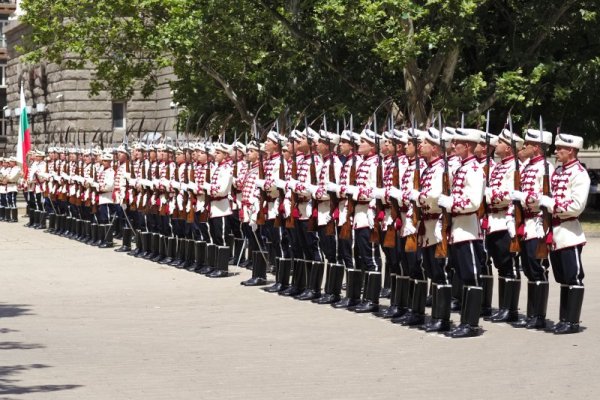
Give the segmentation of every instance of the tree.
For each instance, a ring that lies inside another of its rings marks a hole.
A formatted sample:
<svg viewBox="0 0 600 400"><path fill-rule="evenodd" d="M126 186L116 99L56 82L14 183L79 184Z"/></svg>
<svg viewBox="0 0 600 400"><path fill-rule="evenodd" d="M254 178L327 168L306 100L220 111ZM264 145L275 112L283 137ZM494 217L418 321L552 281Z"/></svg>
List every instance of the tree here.
<svg viewBox="0 0 600 400"><path fill-rule="evenodd" d="M560 124L569 131L583 133L590 139L600 138L594 107L599 95L590 82L597 83L600 63L598 21L599 3L593 0L548 0L542 3L523 0L226 0L24 0L25 22L33 26L29 44L24 47L32 61L48 60L74 67L90 61L99 68L93 91L106 89L123 98L131 95L136 88L148 96L156 86L156 73L161 67L172 66L180 80L173 83L177 101L200 113L235 114L234 123L250 124L260 106L263 121L310 106L309 114L325 111L338 115L350 112L364 120L382 100L390 96L401 119L414 112L418 121L426 125L439 110L448 123L456 123L464 110L469 124L483 124L482 115L491 107L495 131L501 129L509 109L521 126L543 113L548 126Z"/></svg>

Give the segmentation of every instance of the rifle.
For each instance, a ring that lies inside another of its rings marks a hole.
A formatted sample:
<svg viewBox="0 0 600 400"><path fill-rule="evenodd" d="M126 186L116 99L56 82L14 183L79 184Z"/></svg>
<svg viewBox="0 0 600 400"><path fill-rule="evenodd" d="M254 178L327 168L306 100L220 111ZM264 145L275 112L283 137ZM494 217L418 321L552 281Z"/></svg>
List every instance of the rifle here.
<svg viewBox="0 0 600 400"><path fill-rule="evenodd" d="M259 207L257 215L257 225L264 225L266 222L265 208L266 196L264 189L259 189ZM258 175L259 179L264 180L265 176L262 151L259 150L259 166L258 164L259 173ZM254 123L255 137L260 147L260 137L255 119Z"/></svg>
<svg viewBox="0 0 600 400"><path fill-rule="evenodd" d="M293 191L291 191L290 200L290 215L287 217L285 227L291 229L295 227L295 222L294 211L297 206L297 194ZM295 144L295 140L291 140L292 149L291 160L291 164L289 168L291 169L291 179L297 180L297 168Z"/></svg>
<svg viewBox="0 0 600 400"><path fill-rule="evenodd" d="M485 183L485 188L489 187L490 163L490 157L491 157L489 148L490 146L489 123L490 121L490 111L489 108L487 112L486 125L486 136L485 140L486 146L486 163L484 167ZM482 230L487 231L489 225L488 224L489 206L486 201L485 197L484 197L478 210L478 218L482 219Z"/></svg>
<svg viewBox="0 0 600 400"><path fill-rule="evenodd" d="M380 149L380 140L377 131L377 125L376 112L373 115L373 123L375 135L375 139L376 151L378 159L376 171L376 184L377 188L383 188L383 174L382 161ZM380 232L381 228L379 218L380 220L380 214L384 212L383 203L381 199L376 199L374 225L370 235L370 243L380 243L381 239L381 234Z"/></svg>
<svg viewBox="0 0 600 400"><path fill-rule="evenodd" d="M305 125L307 141L308 143L311 162L309 169L310 179L310 185L317 185L316 173L316 169L314 157L314 153L312 147L312 139L310 138L310 134L308 130L309 126L305 115ZM314 232L317 230L318 222L318 214L316 204L316 200L313 205L311 214L307 222L307 232Z"/></svg>
<svg viewBox="0 0 600 400"><path fill-rule="evenodd" d="M418 245L418 225L421 218L421 209L417 206L416 201L412 201L412 223L417 231L407 237L405 245L405 251L410 252L416 252ZM413 188L419 191L421 190L420 183L420 161L418 153L418 138L415 134L414 129L414 114L411 120L412 140L414 141L415 153L415 169L413 177Z"/></svg>
<svg viewBox="0 0 600 400"><path fill-rule="evenodd" d="M347 195L346 220L342 226L340 233L340 238L346 240L350 240L352 237L352 222L355 210L355 202L351 195ZM353 117L351 114L350 119L350 133L351 141L353 149L352 158L352 163L350 167L348 185L352 186L356 186L356 144L354 143L353 128Z"/></svg>
<svg viewBox="0 0 600 400"><path fill-rule="evenodd" d="M335 169L335 160L336 158L335 149L331 142L329 134L327 135L327 139L329 150L330 162L328 170L328 182L336 182ZM336 221L333 217L333 215L331 215L325 229L325 234L328 236L335 236L336 230ZM339 200L335 192L329 192L330 204L330 215L339 207ZM339 137L339 119L337 122L336 132ZM327 132L326 123L325 123L325 129Z"/></svg>
<svg viewBox="0 0 600 400"><path fill-rule="evenodd" d="M547 259L549 250L548 249L552 244L552 238L553 234L552 227L552 210L548 210L546 207L541 207L543 212L543 224L544 236L538 243L536 251L536 259ZM542 140L541 144L543 152L544 171L543 180L542 194L546 196L550 196L550 187L549 166L546 155L547 151L547 145L543 141L543 129L542 118L540 115L539 123L540 135ZM557 134L560 134L560 125L557 128Z"/></svg>
<svg viewBox="0 0 600 400"><path fill-rule="evenodd" d="M511 240L509 251L512 253L518 253L521 249L521 242L518 235L519 229L524 223L523 216L523 208L521 202L517 200L513 201L514 209L513 213L514 217L515 230L516 234ZM514 182L513 190L521 191L521 181L519 161L517 154L516 142L513 137L512 119L510 113L508 117L508 122L511 138L511 146L515 162L515 171L513 172Z"/></svg>
<svg viewBox="0 0 600 400"><path fill-rule="evenodd" d="M283 148L282 150L283 145L278 135L278 143L280 150L280 158L279 175L279 179L285 181L285 160L283 154ZM285 216L278 212L276 218L274 222L274 226L277 227L285 226ZM278 188L278 192L279 204L282 205L285 200L285 193L284 189Z"/></svg>
<svg viewBox="0 0 600 400"><path fill-rule="evenodd" d="M448 240L452 223L452 217L446 208L441 207L442 215L442 240L436 245L435 254L435 258L448 258ZM444 170L442 178L442 194L448 196L451 194L450 188L449 171L446 143L443 134L441 115L440 114L439 119L440 142L444 163Z"/></svg>
<svg viewBox="0 0 600 400"><path fill-rule="evenodd" d="M399 218L401 214L399 202L397 199L390 197L390 211L392 222L387 228L383 243L383 247L388 248L396 248L396 225L395 221ZM396 146L394 145L393 163L392 182L392 187L398 188L400 183L399 179L398 156L396 150ZM392 133L394 132L394 120L392 115L388 124Z"/></svg>

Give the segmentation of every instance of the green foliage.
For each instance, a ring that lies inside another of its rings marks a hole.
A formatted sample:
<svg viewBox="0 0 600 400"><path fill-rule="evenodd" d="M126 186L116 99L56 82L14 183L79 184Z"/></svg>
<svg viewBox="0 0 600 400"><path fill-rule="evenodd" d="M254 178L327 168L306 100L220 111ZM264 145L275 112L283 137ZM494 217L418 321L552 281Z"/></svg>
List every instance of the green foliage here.
<svg viewBox="0 0 600 400"><path fill-rule="evenodd" d="M23 0L24 21L32 26L33 32L23 50L32 62L53 61L74 69L89 61L97 67L97 79L91 87L94 94L107 89L117 98L128 98L137 90L147 97L156 88L158 70L171 66L180 80L172 82L175 100L197 114L218 115L222 120L233 114L232 125L247 125L263 104L259 119L265 124L278 116L295 117L310 104L307 113L315 116L324 111L339 116L352 112L356 121L365 120L384 98L391 96L402 113L416 112L421 123L426 123L434 111L441 111L449 124L459 120L461 112L468 112L468 123L477 124L487 109L492 108L492 130L500 130L510 108L515 120L525 124L542 113L549 127L561 123L565 130L586 134L590 142L600 137L595 108L600 96L597 89L600 79L600 30L598 22L600 3L594 0L547 0L543 2L513 0L175 0Z"/></svg>

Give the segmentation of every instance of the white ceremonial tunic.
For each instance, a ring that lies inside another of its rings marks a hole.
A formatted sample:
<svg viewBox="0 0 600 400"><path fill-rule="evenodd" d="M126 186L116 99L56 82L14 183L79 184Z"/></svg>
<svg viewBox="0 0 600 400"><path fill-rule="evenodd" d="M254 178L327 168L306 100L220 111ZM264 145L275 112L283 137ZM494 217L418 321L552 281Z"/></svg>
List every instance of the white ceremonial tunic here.
<svg viewBox="0 0 600 400"><path fill-rule="evenodd" d="M551 190L554 201L554 206L552 211L553 219L553 223L552 250L558 250L574 246L585 244L586 240L582 227L578 219L579 216L585 209L590 188L590 179L587 171L578 160L574 160L556 168L551 180Z"/></svg>
<svg viewBox="0 0 600 400"><path fill-rule="evenodd" d="M453 178L451 196L453 200L453 204L451 208L452 218L452 222L450 244L482 239L482 233L477 212L483 199L484 191L484 176L483 171L475 156L471 156L463 160L460 167L454 173Z"/></svg>

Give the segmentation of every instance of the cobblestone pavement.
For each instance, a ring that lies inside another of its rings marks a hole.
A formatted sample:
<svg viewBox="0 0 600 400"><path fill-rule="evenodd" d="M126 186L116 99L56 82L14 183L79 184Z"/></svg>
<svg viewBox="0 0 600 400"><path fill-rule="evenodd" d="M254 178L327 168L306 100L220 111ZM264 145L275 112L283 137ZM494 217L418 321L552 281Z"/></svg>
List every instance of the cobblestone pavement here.
<svg viewBox="0 0 600 400"><path fill-rule="evenodd" d="M485 334L473 339L453 340L392 324L369 315L361 315L289 299L238 285L251 274L247 270L227 279L213 279L85 245L13 224L1 223L0 234L0 399L296 399L303 398L328 399L500 398L523 399L568 397L577 399L592 398L600 389L598 366L600 362L600 276L595 270L600 260L600 239L591 239L584 251L583 262L587 272L582 334L559 336L482 322ZM558 285L552 284L547 318L556 320L558 311Z"/></svg>

